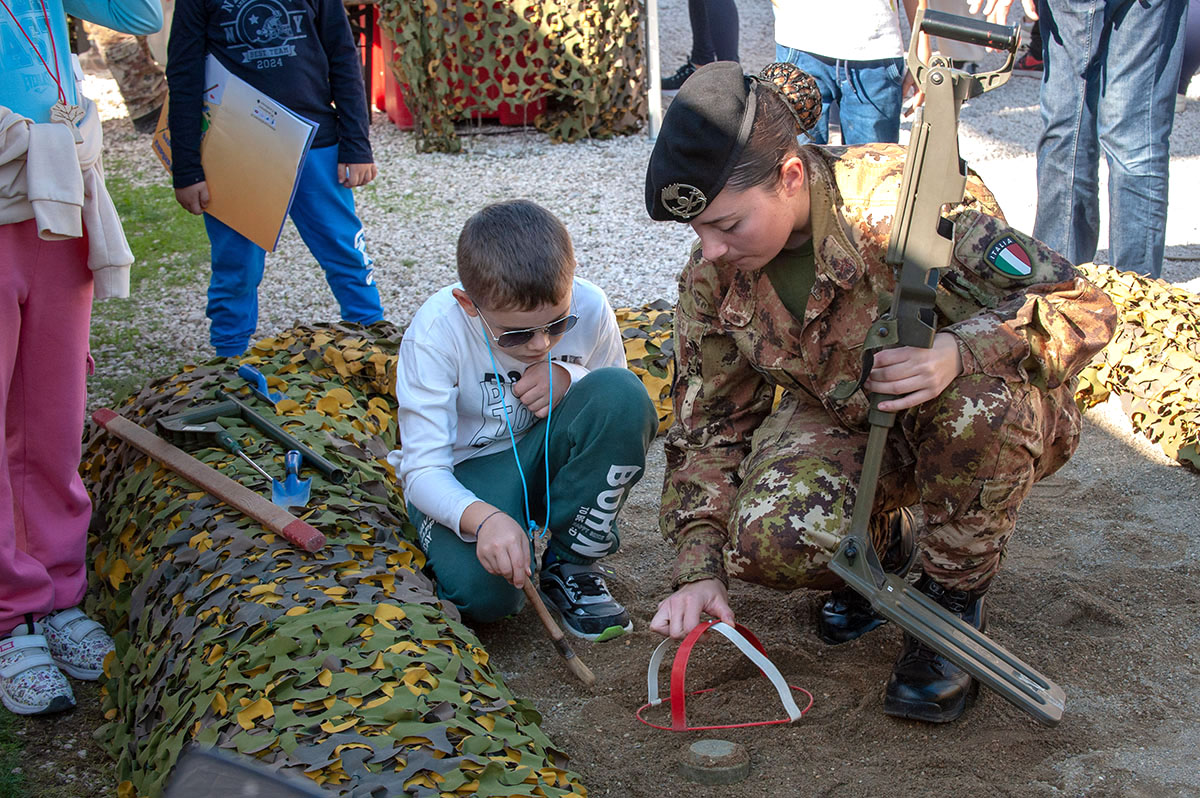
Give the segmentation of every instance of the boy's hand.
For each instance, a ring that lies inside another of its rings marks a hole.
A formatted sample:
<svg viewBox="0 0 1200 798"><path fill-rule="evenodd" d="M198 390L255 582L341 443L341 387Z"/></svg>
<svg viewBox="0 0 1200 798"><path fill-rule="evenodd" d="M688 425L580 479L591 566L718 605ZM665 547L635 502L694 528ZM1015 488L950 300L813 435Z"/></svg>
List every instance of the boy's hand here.
<svg viewBox="0 0 1200 798"><path fill-rule="evenodd" d="M546 418L550 408L550 384L548 362L542 361L528 367L521 378L513 385L513 394L538 418ZM571 385L571 374L559 364L552 364L555 370L553 374L553 402L556 406Z"/></svg>
<svg viewBox="0 0 1200 798"><path fill-rule="evenodd" d="M206 181L202 181L187 187L175 189L176 199L183 208L193 214L200 215L205 211L210 199Z"/></svg>
<svg viewBox="0 0 1200 798"><path fill-rule="evenodd" d="M339 184L349 188L353 188L368 184L378 175L377 165L373 163L357 164L339 163L337 167Z"/></svg>
<svg viewBox="0 0 1200 798"><path fill-rule="evenodd" d="M529 544L527 534L516 521L501 511L486 521L480 530L476 542L476 551L478 559L486 571L503 577L517 588L522 590L526 580L530 573Z"/></svg>
<svg viewBox="0 0 1200 798"><path fill-rule="evenodd" d="M864 386L868 391L896 397L879 403L879 409L886 412L896 412L916 406L937 396L963 371L956 336L945 332L936 334L931 348L899 347L880 351L875 355L874 365Z"/></svg>
<svg viewBox="0 0 1200 798"><path fill-rule="evenodd" d="M734 624L734 614L728 603L727 589L719 579L711 578L683 585L660 603L650 625L651 630L661 635L681 639L700 623L702 612L730 625Z"/></svg>

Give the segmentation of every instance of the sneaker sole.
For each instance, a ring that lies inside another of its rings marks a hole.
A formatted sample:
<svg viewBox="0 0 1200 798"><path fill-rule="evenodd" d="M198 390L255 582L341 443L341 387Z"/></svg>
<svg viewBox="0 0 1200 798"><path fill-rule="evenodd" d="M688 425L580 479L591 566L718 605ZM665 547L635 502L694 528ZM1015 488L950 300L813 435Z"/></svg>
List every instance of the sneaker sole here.
<svg viewBox="0 0 1200 798"><path fill-rule="evenodd" d="M84 669L56 658L55 663L63 673L73 678L86 681L97 681L103 674L103 668L91 669Z"/></svg>
<svg viewBox="0 0 1200 798"><path fill-rule="evenodd" d="M632 631L632 622L627 627L613 626L609 627L599 634L592 638L593 642L604 642L621 636Z"/></svg>
<svg viewBox="0 0 1200 798"><path fill-rule="evenodd" d="M549 596L539 588L538 592L547 608L552 612L557 615L562 628L574 637L592 642L604 642L621 636L632 631L633 625L631 621L624 626L610 626L598 633L586 633L573 627L569 622L567 618Z"/></svg>
<svg viewBox="0 0 1200 798"><path fill-rule="evenodd" d="M67 711L73 709L76 705L72 697L62 695L54 697L47 705L43 706L26 705L11 698L7 695L1 695L2 701L5 707L15 714L26 715L36 715L53 714Z"/></svg>

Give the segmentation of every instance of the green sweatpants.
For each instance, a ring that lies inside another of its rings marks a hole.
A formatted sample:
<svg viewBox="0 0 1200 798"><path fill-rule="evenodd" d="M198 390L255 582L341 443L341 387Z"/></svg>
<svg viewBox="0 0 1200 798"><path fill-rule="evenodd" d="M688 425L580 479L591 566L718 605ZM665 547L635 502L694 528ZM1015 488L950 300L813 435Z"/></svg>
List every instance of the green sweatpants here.
<svg viewBox="0 0 1200 798"><path fill-rule="evenodd" d="M512 449L464 461L456 466L453 475L479 498L503 510L523 526L527 526L524 492L516 463L518 457L528 486L529 511L536 526L547 521L547 451L549 471L549 549L568 562L586 563L615 552L619 545L616 518L632 487L644 473L646 452L657 429L657 417L644 387L633 373L616 367L595 370L574 384L550 414L548 451L545 419L532 426L517 442L515 458ZM410 503L408 508L441 598L455 604L466 617L478 622L491 622L521 610L525 597L502 577L486 572L476 556L475 544L462 541L455 532L425 516Z"/></svg>

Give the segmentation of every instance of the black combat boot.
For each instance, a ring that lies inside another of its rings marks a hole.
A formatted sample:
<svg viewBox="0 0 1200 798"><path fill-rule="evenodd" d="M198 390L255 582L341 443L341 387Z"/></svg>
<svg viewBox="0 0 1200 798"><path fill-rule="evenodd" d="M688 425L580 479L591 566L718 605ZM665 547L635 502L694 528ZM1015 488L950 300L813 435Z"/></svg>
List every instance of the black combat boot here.
<svg viewBox="0 0 1200 798"><path fill-rule="evenodd" d="M885 690L884 711L888 715L935 723L951 722L961 716L968 702L978 692L978 685L968 673L906 632L903 647ZM985 628L984 591L948 591L924 573L916 584L916 588L945 608L981 631Z"/></svg>
<svg viewBox="0 0 1200 798"><path fill-rule="evenodd" d="M819 611L817 622L817 635L825 643L835 645L849 642L887 622L872 610L869 600L848 586L832 592ZM884 572L902 575L907 573L915 556L914 519L911 509L902 508L873 516L870 523L871 542L879 556Z"/></svg>

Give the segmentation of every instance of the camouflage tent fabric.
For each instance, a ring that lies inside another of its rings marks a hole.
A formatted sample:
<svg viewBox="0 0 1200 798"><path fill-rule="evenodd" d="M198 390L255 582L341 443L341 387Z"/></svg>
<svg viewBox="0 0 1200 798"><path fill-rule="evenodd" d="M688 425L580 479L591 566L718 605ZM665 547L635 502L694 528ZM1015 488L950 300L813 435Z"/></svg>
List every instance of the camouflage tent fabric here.
<svg viewBox="0 0 1200 798"><path fill-rule="evenodd" d="M380 0L380 22L396 44L392 67L414 117L419 150L457 152L461 146L453 125L473 113L495 113L503 102L519 107L546 98L548 111L530 122L559 142L638 131L648 112L643 88L644 68L640 4L635 0L419 0Z"/></svg>
<svg viewBox="0 0 1200 798"><path fill-rule="evenodd" d="M117 653L106 669L105 724L97 733L118 761L120 797L158 795L181 749L190 742L241 752L281 771L304 775L341 796L585 796L587 791L540 728L537 711L511 694L472 632L435 599L432 585L420 571L424 556L411 544L404 504L384 458L395 443L396 428L391 390L400 331L384 322L367 330L357 326L302 327L255 345L250 357L198 366L148 385L117 411L151 430L157 418L218 401L230 389L270 417L271 406L254 399L235 371L239 362L256 364L285 398L273 410L290 433L346 471L348 478L336 486L315 473L309 507L292 509L328 536L328 547L312 556L300 551L100 430L88 440L83 468L98 509L91 546L94 568L90 605L116 633ZM268 471L282 475L282 448L239 419L220 421ZM193 455L254 490L269 496L271 486L247 465L222 449L191 447Z"/></svg>
<svg viewBox="0 0 1200 798"><path fill-rule="evenodd" d="M1121 323L1112 342L1082 374L1076 400L1081 407L1093 406L1115 394L1135 429L1160 448L1168 456L1195 470L1200 470L1200 296L1156 280L1104 266L1090 264L1080 268L1111 297L1121 313Z"/></svg>

